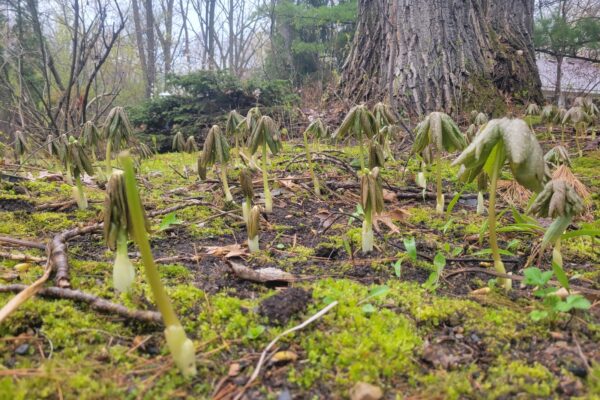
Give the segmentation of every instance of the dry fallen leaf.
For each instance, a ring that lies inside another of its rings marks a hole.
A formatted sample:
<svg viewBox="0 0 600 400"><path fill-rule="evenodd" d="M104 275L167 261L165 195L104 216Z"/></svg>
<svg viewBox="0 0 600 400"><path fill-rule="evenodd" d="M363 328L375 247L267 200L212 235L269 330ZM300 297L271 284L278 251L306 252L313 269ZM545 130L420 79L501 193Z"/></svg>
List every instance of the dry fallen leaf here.
<svg viewBox="0 0 600 400"><path fill-rule="evenodd" d="M377 232L381 232L380 231L379 223L381 222L389 228L392 233L400 233L399 229L394 223L394 221L399 221L404 219L411 214L402 208L396 208L389 211L386 211L380 214L373 216L373 224L374 228Z"/></svg>
<svg viewBox="0 0 600 400"><path fill-rule="evenodd" d="M231 258L236 257L240 257L244 256L248 254L246 247L243 247L239 244L231 244L233 245L221 246L209 246L205 248L207 254L212 255L218 257Z"/></svg>
<svg viewBox="0 0 600 400"><path fill-rule="evenodd" d="M300 188L301 187L292 180L296 177L289 175L282 179L277 180L281 186L286 188L294 192L299 190Z"/></svg>
<svg viewBox="0 0 600 400"><path fill-rule="evenodd" d="M389 202L395 202L397 199L396 193L392 191L385 189L383 189L383 197L384 201Z"/></svg>

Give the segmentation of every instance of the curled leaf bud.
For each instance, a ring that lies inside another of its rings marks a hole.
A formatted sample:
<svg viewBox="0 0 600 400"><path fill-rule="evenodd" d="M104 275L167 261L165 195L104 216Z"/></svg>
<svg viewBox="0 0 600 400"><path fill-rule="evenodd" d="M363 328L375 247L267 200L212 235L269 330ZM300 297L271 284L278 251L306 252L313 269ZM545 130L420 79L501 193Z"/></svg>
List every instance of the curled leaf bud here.
<svg viewBox="0 0 600 400"><path fill-rule="evenodd" d="M253 192L253 188L252 175L250 169L245 168L240 171L239 177L241 188L243 195L246 199L252 199L254 195Z"/></svg>
<svg viewBox="0 0 600 400"><path fill-rule="evenodd" d="M251 210L248 220L248 227L247 225L248 233L248 238L253 239L258 235L260 224L260 210L258 206L254 206Z"/></svg>

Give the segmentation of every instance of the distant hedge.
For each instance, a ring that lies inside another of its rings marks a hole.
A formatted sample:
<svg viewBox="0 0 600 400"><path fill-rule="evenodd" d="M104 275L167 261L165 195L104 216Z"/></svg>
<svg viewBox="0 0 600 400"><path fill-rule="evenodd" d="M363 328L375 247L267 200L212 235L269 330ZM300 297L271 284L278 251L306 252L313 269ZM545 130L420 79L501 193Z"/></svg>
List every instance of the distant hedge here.
<svg viewBox="0 0 600 400"><path fill-rule="evenodd" d="M243 81L225 71L199 71L184 75L173 75L168 80L169 93L164 93L156 97L130 109L131 120L137 127L142 127L145 134L157 135L162 143L178 130L187 135L193 135L199 138L206 129L216 123L224 121L227 113L231 110L236 109L243 114L250 108L256 105L263 107L292 106L298 104L299 98L294 92L290 82L282 80L251 79Z"/></svg>

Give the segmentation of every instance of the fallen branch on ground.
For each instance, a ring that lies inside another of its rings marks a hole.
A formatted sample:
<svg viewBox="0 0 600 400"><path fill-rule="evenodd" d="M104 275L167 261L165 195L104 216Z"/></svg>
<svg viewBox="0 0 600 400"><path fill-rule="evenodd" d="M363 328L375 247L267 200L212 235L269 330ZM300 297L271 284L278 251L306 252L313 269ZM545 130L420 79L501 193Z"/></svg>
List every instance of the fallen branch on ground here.
<svg viewBox="0 0 600 400"><path fill-rule="evenodd" d="M230 267L230 271L239 278L259 283L274 282L286 282L290 283L296 281L297 277L291 274L276 268L263 268L258 270L254 270L242 264L228 260L227 262Z"/></svg>
<svg viewBox="0 0 600 400"><path fill-rule="evenodd" d="M160 313L153 311L132 310L126 307L81 291L57 287L49 287L40 289L37 293L39 296L54 299L65 299L88 304L91 308L105 313L117 315L128 319L132 319L151 323L162 324L162 319ZM12 293L25 291L27 285L13 284L11 285L0 286L0 293Z"/></svg>

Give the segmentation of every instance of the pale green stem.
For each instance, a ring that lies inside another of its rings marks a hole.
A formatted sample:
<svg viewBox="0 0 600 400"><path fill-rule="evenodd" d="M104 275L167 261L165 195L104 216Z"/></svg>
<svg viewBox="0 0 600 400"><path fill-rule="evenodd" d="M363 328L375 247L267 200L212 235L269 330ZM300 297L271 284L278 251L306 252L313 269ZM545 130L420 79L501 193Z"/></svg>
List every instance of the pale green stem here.
<svg viewBox="0 0 600 400"><path fill-rule="evenodd" d="M146 275L156 303L166 326L165 334L168 345L175 362L185 376L196 375L195 359L193 343L187 338L179 320L176 315L169 298L162 284L151 250L146 230L145 220L136 182L133 163L129 155L122 158L125 175L125 180L127 203L131 219L133 235L138 246L145 269Z"/></svg>
<svg viewBox="0 0 600 400"><path fill-rule="evenodd" d="M314 189L316 195L319 196L321 195L319 182L314 172L314 171L311 154L307 135L305 132L304 137L304 141L309 171L310 176L313 181Z"/></svg>
<svg viewBox="0 0 600 400"><path fill-rule="evenodd" d="M109 178L112 172L111 160L112 154L112 143L110 139L107 141L106 150L106 157L105 161L106 165L106 174Z"/></svg>
<svg viewBox="0 0 600 400"><path fill-rule="evenodd" d="M226 164L222 164L220 174L221 172L221 179L225 197L228 202L232 202L233 198L229 188L227 174L227 168Z"/></svg>
<svg viewBox="0 0 600 400"><path fill-rule="evenodd" d="M497 272L505 274L506 271L501 258L497 241L496 226L496 213L495 209L497 182L504 160L504 151L499 149L495 155L494 165L492 167L492 173L490 177L488 216L489 239L492 256L494 263L494 267ZM510 290L512 281L510 279L500 278L499 280L505 289Z"/></svg>
<svg viewBox="0 0 600 400"><path fill-rule="evenodd" d="M116 290L123 293L129 291L135 279L135 270L128 257L127 238L127 231L121 228L117 234L116 245L116 253L115 262L113 268L113 284Z"/></svg>
<svg viewBox="0 0 600 400"><path fill-rule="evenodd" d="M436 206L436 212L439 214L443 214L444 210L444 200L442 192L442 166L441 161L438 157L436 176L437 181L436 183L437 187Z"/></svg>
<svg viewBox="0 0 600 400"><path fill-rule="evenodd" d="M70 163L68 159L67 158L66 165L66 180L67 184L72 185L73 185L73 181L70 167Z"/></svg>
<svg viewBox="0 0 600 400"><path fill-rule="evenodd" d="M373 236L372 221L372 209L373 208L369 207L363 211L365 217L363 222L362 233L362 252L365 254L373 251L373 241L374 234Z"/></svg>
<svg viewBox="0 0 600 400"><path fill-rule="evenodd" d="M262 145L262 150L263 180L264 192L265 206L265 210L267 213L271 213L273 208L272 202L272 198L268 182L268 174L267 151L267 146L266 141Z"/></svg>
<svg viewBox="0 0 600 400"><path fill-rule="evenodd" d="M87 201L81 180L80 176L75 177L75 185L77 193L76 199L78 206L79 210L83 210L87 209L88 205Z"/></svg>

